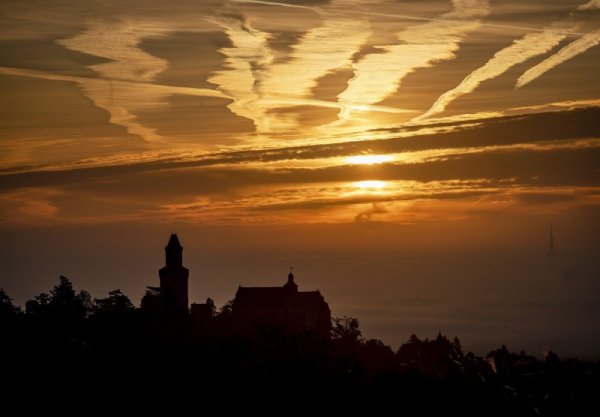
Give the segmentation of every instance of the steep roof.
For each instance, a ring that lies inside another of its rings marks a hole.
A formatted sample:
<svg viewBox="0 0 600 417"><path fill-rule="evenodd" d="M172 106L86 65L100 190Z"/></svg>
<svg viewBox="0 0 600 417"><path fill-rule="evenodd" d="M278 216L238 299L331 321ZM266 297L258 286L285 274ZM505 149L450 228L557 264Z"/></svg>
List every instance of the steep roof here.
<svg viewBox="0 0 600 417"><path fill-rule="evenodd" d="M171 234L170 238L166 247L167 248L174 248L181 249L182 247L180 244L180 243L176 234Z"/></svg>
<svg viewBox="0 0 600 417"><path fill-rule="evenodd" d="M291 307L295 308L310 307L312 308L326 305L324 298L319 291L296 292L283 287L243 287L239 286L234 302L235 308L247 309L245 308L277 310L286 307Z"/></svg>
<svg viewBox="0 0 600 417"><path fill-rule="evenodd" d="M238 307L245 308L249 307L265 309L277 309L282 307L289 296L289 292L282 287L242 287L240 286L236 294L234 304Z"/></svg>

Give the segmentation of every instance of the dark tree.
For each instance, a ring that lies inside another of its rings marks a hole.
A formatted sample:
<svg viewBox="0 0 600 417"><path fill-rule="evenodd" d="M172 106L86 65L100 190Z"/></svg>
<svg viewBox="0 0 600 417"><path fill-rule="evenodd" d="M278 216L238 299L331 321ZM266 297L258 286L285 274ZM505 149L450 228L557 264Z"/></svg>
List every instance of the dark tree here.
<svg viewBox="0 0 600 417"><path fill-rule="evenodd" d="M134 305L126 295L122 293L120 289L115 289L117 290L110 291L108 297L99 299L97 297L94 301L94 313L101 313L122 314L130 312L134 310Z"/></svg>
<svg viewBox="0 0 600 417"><path fill-rule="evenodd" d="M232 299L228 301L221 307L221 308L218 314L220 316L224 316L228 317L231 316L232 312L232 309L234 300Z"/></svg>
<svg viewBox="0 0 600 417"><path fill-rule="evenodd" d="M22 312L19 307L13 304L12 299L5 293L4 289L0 288L0 319L4 319L13 318Z"/></svg>
<svg viewBox="0 0 600 417"><path fill-rule="evenodd" d="M31 317L40 317L48 315L48 306L50 302L50 295L46 293L41 293L32 300L26 301L26 314Z"/></svg>
<svg viewBox="0 0 600 417"><path fill-rule="evenodd" d="M77 295L70 280L64 276L60 276L59 283L51 290L50 294L42 293L33 299L26 302L26 316L32 327L35 340L31 345L40 347L46 344L57 349L80 350L85 344L83 340L86 319L91 312L91 298L87 292L83 291Z"/></svg>
<svg viewBox="0 0 600 417"><path fill-rule="evenodd" d="M93 349L113 352L118 351L122 352L127 349L134 348L139 344L141 331L141 322L133 304L127 296L118 289L109 292L109 296L105 298L95 299L93 313L89 321L91 333L90 338Z"/></svg>
<svg viewBox="0 0 600 417"><path fill-rule="evenodd" d="M209 315L210 317L214 317L216 314L216 307L214 302L211 298L207 298L206 303L207 307L209 311Z"/></svg>
<svg viewBox="0 0 600 417"><path fill-rule="evenodd" d="M359 343L362 339L362 334L359 328L359 323L357 318L344 316L340 318L333 318L332 335L332 340L338 340L345 343Z"/></svg>
<svg viewBox="0 0 600 417"><path fill-rule="evenodd" d="M153 313L155 314L159 312L161 303L161 297L160 288L148 286L144 295L141 301L141 309L146 312Z"/></svg>
<svg viewBox="0 0 600 417"><path fill-rule="evenodd" d="M51 291L51 298L48 307L50 314L67 322L76 323L82 322L88 315L91 304L91 296L84 290L77 295L68 277L60 276L59 284L54 287Z"/></svg>
<svg viewBox="0 0 600 417"><path fill-rule="evenodd" d="M19 350L19 344L21 343L22 339L20 332L22 331L22 313L20 308L13 304L12 300L3 289L0 289L0 352L5 351L7 353L15 350Z"/></svg>

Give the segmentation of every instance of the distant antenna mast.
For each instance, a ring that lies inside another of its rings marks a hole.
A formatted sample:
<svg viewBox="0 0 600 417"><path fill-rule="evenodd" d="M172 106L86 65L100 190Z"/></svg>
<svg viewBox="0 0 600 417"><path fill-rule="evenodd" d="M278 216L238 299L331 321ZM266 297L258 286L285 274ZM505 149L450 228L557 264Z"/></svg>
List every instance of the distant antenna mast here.
<svg viewBox="0 0 600 417"><path fill-rule="evenodd" d="M557 252L555 248L554 242L553 229L552 225L551 223L550 227L549 246L547 252L547 254L549 258L553 258L557 256Z"/></svg>

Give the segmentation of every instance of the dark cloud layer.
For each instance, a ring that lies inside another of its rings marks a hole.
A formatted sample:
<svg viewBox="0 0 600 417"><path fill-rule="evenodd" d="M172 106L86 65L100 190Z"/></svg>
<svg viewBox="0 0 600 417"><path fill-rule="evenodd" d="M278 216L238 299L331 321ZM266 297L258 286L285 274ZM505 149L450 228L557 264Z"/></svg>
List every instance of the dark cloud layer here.
<svg viewBox="0 0 600 417"><path fill-rule="evenodd" d="M521 181L532 184L578 184L599 185L597 170L598 150L594 148L544 150L485 150L479 154L450 155L445 160L414 164L392 164L374 167L364 166L348 166L307 169L289 169L265 172L261 170L245 169L240 164L295 159L310 159L353 155L363 153L391 153L443 149L495 146L594 138L600 136L600 126L595 122L600 116L600 107L559 112L505 117L481 121L476 127L468 126L447 133L357 142L284 148L261 151L246 151L215 154L189 161L168 160L121 165L57 171L10 173L0 176L0 188L6 190L24 187L63 185L86 182L96 179L158 171L160 176L165 176L168 170L213 167L209 170L179 171L171 175L182 178L188 175L194 184L211 184L218 178L220 186L226 188L228 184L290 182L348 181L366 179L375 174L382 179L401 179L427 181L448 179L499 178L517 177ZM229 168L218 168L222 164L229 164Z"/></svg>

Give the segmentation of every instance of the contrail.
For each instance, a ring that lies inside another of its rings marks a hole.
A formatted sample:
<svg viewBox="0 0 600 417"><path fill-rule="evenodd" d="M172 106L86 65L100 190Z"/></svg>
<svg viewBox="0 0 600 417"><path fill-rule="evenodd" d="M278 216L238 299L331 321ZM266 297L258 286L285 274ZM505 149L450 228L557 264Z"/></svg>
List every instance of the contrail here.
<svg viewBox="0 0 600 417"><path fill-rule="evenodd" d="M174 94L194 96L222 98L230 99L230 97L217 90L202 88L176 86L118 79L110 79L110 82L119 87L125 87L135 89L141 89L158 92L166 94ZM22 76L42 79L56 81L65 81L77 83L100 82L108 81L107 79L95 77L67 75L58 73L11 67L0 67L0 74Z"/></svg>
<svg viewBox="0 0 600 417"><path fill-rule="evenodd" d="M516 89L524 86L531 82L556 66L586 51L591 48L600 44L600 29L595 31L591 32L576 40L561 49L556 53L528 70L519 77L516 84Z"/></svg>
<svg viewBox="0 0 600 417"><path fill-rule="evenodd" d="M587 3L579 6L576 8L579 10L593 10L600 9L600 0L592 0Z"/></svg>
<svg viewBox="0 0 600 417"><path fill-rule="evenodd" d="M234 98L218 90L202 88L177 86L116 79L109 80L114 86L121 88L142 89L170 95L179 95L220 98L233 100ZM65 81L79 84L96 82L101 83L109 81L105 79L94 77L67 75L58 73L11 67L0 67L0 74L36 78L54 81ZM269 98L262 100L269 106L308 106L337 109L341 108L338 102L324 100L303 98ZM359 107L355 110L371 111L385 113L401 114L402 113L414 113L416 110L374 105Z"/></svg>
<svg viewBox="0 0 600 417"><path fill-rule="evenodd" d="M119 78L132 81L141 79L147 82L153 81L157 75L168 69L168 62L143 51L139 46L143 37L159 37L169 33L170 29L152 24L152 22L122 20L116 21L90 20L85 31L69 38L56 41L70 50L106 58L110 61L87 66L103 77L95 79L91 78L80 80L79 85L84 94L98 107L110 112L110 122L126 129L128 133L135 135L150 143L161 143L166 140L153 129L140 123L136 114L145 109L160 107L166 104L166 96L163 92L121 85L118 89L111 79Z"/></svg>
<svg viewBox="0 0 600 417"><path fill-rule="evenodd" d="M428 111L413 120L417 121L427 118L444 111L449 104L463 95L471 93L484 81L498 77L512 67L533 57L546 53L559 44L567 36L567 32L576 29L580 24L576 22L569 22L559 21L550 25L546 31L539 33L531 33L515 41L509 46L499 51L485 64L468 75L456 88L443 93Z"/></svg>
<svg viewBox="0 0 600 417"><path fill-rule="evenodd" d="M346 68L352 65L352 58L367 41L372 34L371 25L367 19L350 18L346 16L339 16L337 12L341 7L347 7L361 4L361 1L339 0L334 0L329 6L322 9L322 21L320 26L313 28L306 32L292 48L289 61L278 64L272 65L265 74L265 78L261 86L264 97L268 98L279 95L284 90L287 97L296 98L310 97L320 78L339 68Z"/></svg>
<svg viewBox="0 0 600 417"><path fill-rule="evenodd" d="M213 20L213 22L223 28L231 43L231 47L224 47L219 50L226 58L225 69L215 72L207 81L217 85L219 90L233 98L232 102L227 106L234 114L252 120L257 131L268 131L270 128L266 110L261 104L259 87L260 75L274 59L272 52L268 45L269 34L254 28L241 17L237 16L222 16Z"/></svg>
<svg viewBox="0 0 600 417"><path fill-rule="evenodd" d="M377 47L380 52L370 54L352 65L354 72L354 77L350 80L346 89L338 95L339 101L342 106L339 116L340 120L350 119L353 106L360 105L370 105L381 101L397 91L403 79L410 73L420 68L430 67L436 62L453 59L462 41L467 35L480 27L480 21L489 14L490 8L487 0L453 0L454 10L443 15L453 19L429 21L424 24L412 26L396 34L399 42L396 44Z"/></svg>
<svg viewBox="0 0 600 417"><path fill-rule="evenodd" d="M225 69L216 72L208 81L218 85L218 89L233 98L233 102L228 106L233 113L252 120L258 133L293 131L298 128L298 113L272 110L292 105L318 105L322 107L340 107L329 102L320 102L307 100L312 94L312 89L316 87L320 78L339 68L349 67L353 56L372 34L369 22L365 19L349 18L345 15L340 17L338 13L339 8L358 3L362 1L334 0L330 5L321 9L322 25L307 30L291 48L288 61L273 63L275 56L268 43L271 35L253 27L241 17L226 16L214 19L214 23L222 27L232 43L231 47L220 48L220 52L227 57ZM380 108L379 111L389 112L390 108Z"/></svg>
<svg viewBox="0 0 600 417"><path fill-rule="evenodd" d="M396 18L405 20L409 20L429 22L460 22L460 20L451 18L441 17L432 17L432 18L402 14L379 12L372 12L365 10L356 11L347 9L336 11L340 14L346 14L377 17ZM321 13L321 8L317 7L278 2L274 2L259 0L228 0L235 3L256 4L301 9L314 11L316 13ZM492 28L521 30L531 32L548 32L546 28L533 27L529 26L504 24L500 24L488 22L482 22L482 26ZM578 10L586 10L600 8L600 0L593 0L585 5L579 6ZM569 31L566 35L580 36L585 34L573 31Z"/></svg>

